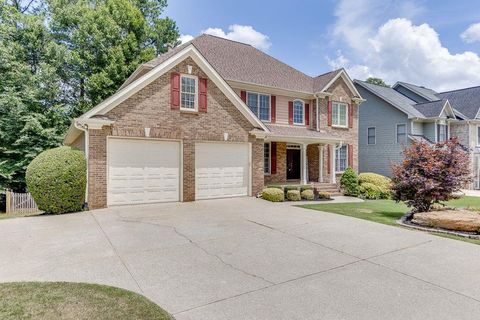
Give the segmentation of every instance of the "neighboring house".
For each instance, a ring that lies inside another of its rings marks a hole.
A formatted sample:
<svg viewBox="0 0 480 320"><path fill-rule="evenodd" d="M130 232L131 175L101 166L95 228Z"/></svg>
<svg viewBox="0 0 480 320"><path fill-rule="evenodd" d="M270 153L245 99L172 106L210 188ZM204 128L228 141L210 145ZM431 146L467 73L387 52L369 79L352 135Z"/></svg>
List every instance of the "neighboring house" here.
<svg viewBox="0 0 480 320"><path fill-rule="evenodd" d="M391 164L400 162L403 158L401 149L415 140L433 143L445 140L454 136L458 137L461 143L470 149L471 167L476 179L470 188L480 189L480 87L476 87L438 93L431 89L402 82L397 82L392 88L375 85L355 79L355 85L360 93L367 101L361 105L359 120L359 172L375 172L386 176L391 176Z"/></svg>
<svg viewBox="0 0 480 320"><path fill-rule="evenodd" d="M292 182L299 183L334 183L347 166L358 169L358 106L363 100L345 71L341 69L315 77L308 76L249 45L208 35L202 35L189 42L177 47L153 60L140 66L115 94L74 121L65 138L65 144L75 146L85 151L88 164L88 180L87 197L90 208L99 208L114 205L204 199L251 195L256 195L267 184Z"/></svg>

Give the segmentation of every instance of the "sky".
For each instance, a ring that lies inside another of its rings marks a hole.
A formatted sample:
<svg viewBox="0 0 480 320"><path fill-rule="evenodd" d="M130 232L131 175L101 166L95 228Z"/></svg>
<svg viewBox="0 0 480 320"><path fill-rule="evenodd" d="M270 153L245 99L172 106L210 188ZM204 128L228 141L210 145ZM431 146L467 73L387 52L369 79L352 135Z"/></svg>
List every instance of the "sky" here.
<svg viewBox="0 0 480 320"><path fill-rule="evenodd" d="M176 21L181 34L180 40L187 41L203 32L251 44L255 47L311 76L315 76L343 66L352 78L363 80L370 76L383 78L390 85L399 80L425 86L440 91L480 85L480 0L419 0L415 1L367 0L267 1L253 0L232 1L202 0L169 0L165 14Z"/></svg>

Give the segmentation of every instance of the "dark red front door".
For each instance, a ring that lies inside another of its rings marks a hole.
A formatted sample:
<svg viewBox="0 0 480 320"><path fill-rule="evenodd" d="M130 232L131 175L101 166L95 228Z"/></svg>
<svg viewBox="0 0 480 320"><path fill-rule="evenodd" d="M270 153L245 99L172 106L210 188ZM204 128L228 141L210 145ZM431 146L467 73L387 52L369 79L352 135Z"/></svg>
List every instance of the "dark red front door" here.
<svg viewBox="0 0 480 320"><path fill-rule="evenodd" d="M300 150L298 149L287 149L287 180L299 180L300 178Z"/></svg>

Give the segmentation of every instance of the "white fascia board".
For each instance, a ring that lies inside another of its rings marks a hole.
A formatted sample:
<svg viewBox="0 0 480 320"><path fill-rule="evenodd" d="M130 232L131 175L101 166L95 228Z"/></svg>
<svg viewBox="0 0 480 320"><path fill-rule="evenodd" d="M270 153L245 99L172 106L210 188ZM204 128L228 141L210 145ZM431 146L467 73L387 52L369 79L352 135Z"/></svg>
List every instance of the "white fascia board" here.
<svg viewBox="0 0 480 320"><path fill-rule="evenodd" d="M254 126L261 128L268 132L268 128L258 119L240 98L206 60L193 45L189 45L159 65L154 68L149 72L128 85L80 117L79 120L88 119L95 115L103 115L105 114L161 76L185 59L189 57L193 59L197 64L237 108Z"/></svg>

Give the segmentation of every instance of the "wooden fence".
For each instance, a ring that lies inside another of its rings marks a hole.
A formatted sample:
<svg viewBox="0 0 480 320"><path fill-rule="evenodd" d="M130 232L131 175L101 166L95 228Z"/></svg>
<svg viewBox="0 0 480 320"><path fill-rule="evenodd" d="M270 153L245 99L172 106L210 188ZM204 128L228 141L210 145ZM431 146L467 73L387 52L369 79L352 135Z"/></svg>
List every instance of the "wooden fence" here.
<svg viewBox="0 0 480 320"><path fill-rule="evenodd" d="M39 210L33 198L30 193L16 193L6 190L6 214L23 213L34 213L39 211Z"/></svg>

